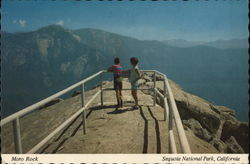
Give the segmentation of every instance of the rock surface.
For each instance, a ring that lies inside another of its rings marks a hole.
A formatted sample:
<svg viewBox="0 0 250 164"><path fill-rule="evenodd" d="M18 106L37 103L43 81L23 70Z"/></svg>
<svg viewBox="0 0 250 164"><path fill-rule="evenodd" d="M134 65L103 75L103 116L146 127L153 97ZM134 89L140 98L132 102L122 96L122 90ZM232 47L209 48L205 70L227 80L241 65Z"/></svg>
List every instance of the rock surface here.
<svg viewBox="0 0 250 164"><path fill-rule="evenodd" d="M168 79L179 111L182 120L185 127L190 129L194 134L196 136L208 142L216 148L219 152L226 153L249 153L249 134L249 124L244 122L237 120L235 115L235 111L229 108L223 106L219 106L215 105L210 102L199 97L186 92L178 85L172 81ZM161 78L160 81L156 82L157 89L163 94L163 82ZM153 87L153 83L152 80L145 83L145 86ZM163 101L157 96L157 102L163 107ZM231 144L233 148L237 144L237 151L234 149L229 146L227 146ZM152 74L147 76L152 78ZM231 138L234 137L235 141L236 142ZM245 151L239 151L243 149ZM152 91L150 94L153 95ZM231 139L228 141L229 137ZM148 75L144 75L144 77Z"/></svg>
<svg viewBox="0 0 250 164"><path fill-rule="evenodd" d="M38 109L40 109L45 108L51 106L60 102L64 100L61 98L57 98L47 103Z"/></svg>
<svg viewBox="0 0 250 164"><path fill-rule="evenodd" d="M244 153L244 151L241 146L240 146L236 140L232 135L226 142L227 146L227 153Z"/></svg>
<svg viewBox="0 0 250 164"><path fill-rule="evenodd" d="M238 122L240 121L227 120L224 124L222 129L221 136L221 140L223 141L227 141L229 138L234 137L240 146L242 147L245 152L249 152L249 138L248 133L249 129L249 125L246 123Z"/></svg>
<svg viewBox="0 0 250 164"><path fill-rule="evenodd" d="M192 118L188 120L183 120L183 122L184 126L185 126L192 130L193 133L198 137L208 142L212 140L212 137L210 133L205 129L204 129L198 121Z"/></svg>

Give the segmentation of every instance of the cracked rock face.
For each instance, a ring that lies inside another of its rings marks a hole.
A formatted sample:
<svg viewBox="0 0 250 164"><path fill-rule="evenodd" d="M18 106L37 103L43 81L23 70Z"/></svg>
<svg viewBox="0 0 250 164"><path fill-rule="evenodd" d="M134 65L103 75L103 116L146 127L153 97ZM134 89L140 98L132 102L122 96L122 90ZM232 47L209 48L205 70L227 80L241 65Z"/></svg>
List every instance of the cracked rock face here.
<svg viewBox="0 0 250 164"><path fill-rule="evenodd" d="M179 85L172 81L168 79L173 93L180 116L183 121L184 128L189 128L194 134L196 136L208 142L216 148L219 152L226 153L248 153L249 151L248 145L249 145L248 135L249 127L248 123L241 122L236 118L235 111L231 109L224 106L218 106L206 100L194 95L184 91ZM149 87L153 87L152 74L148 75L148 76L144 74L144 78L146 81L145 86ZM156 84L158 90L163 94L163 79L158 77ZM163 107L163 102L160 97L157 97L157 103Z"/></svg>
<svg viewBox="0 0 250 164"><path fill-rule="evenodd" d="M232 137L234 137L238 144L242 147L245 152L249 152L249 140L248 136L249 126L247 123L243 123L239 121L235 121L229 120L225 122L222 129L221 138L222 141L226 141ZM231 143L230 141L229 143Z"/></svg>
<svg viewBox="0 0 250 164"><path fill-rule="evenodd" d="M227 153L244 153L244 151L241 146L240 146L236 140L232 135L226 142L227 146Z"/></svg>
<svg viewBox="0 0 250 164"><path fill-rule="evenodd" d="M204 129L198 121L192 118L188 120L183 120L183 124L187 127L192 130L195 135L202 139L207 141L208 142L212 140L212 136L211 133L210 133L205 129Z"/></svg>

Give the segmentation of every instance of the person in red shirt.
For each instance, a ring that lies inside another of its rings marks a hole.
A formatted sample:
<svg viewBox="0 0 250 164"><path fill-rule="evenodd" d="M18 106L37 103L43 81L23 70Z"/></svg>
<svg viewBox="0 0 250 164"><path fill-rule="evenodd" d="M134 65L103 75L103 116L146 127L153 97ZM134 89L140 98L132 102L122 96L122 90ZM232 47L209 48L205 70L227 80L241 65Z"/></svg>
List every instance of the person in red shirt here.
<svg viewBox="0 0 250 164"><path fill-rule="evenodd" d="M122 107L123 103L122 98L122 79L123 81L122 76L122 72L123 70L120 64L120 60L118 57L114 59L114 65L109 68L108 69L109 72L113 72L114 82L114 89L116 93L117 103L117 107Z"/></svg>

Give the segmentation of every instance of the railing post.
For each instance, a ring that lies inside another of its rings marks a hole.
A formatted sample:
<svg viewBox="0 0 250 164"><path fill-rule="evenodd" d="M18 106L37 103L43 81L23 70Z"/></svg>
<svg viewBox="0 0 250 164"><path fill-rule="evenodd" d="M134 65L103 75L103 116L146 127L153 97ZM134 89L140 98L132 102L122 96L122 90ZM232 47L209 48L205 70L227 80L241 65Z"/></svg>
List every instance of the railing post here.
<svg viewBox="0 0 250 164"><path fill-rule="evenodd" d="M156 90L155 92L156 84L156 72L154 70L154 77L153 75L154 81L154 86L153 84L154 88L154 93L153 102L153 106L157 105L156 104Z"/></svg>
<svg viewBox="0 0 250 164"><path fill-rule="evenodd" d="M170 111L169 114L169 123L168 128L169 126L168 132L169 130L169 152L172 153L176 154L177 152L176 144L175 142L173 128L173 120L172 109L168 110Z"/></svg>
<svg viewBox="0 0 250 164"><path fill-rule="evenodd" d="M164 99L164 121L168 120L167 121L168 123L169 117L169 108L166 96Z"/></svg>
<svg viewBox="0 0 250 164"><path fill-rule="evenodd" d="M101 94L100 92L101 100L101 106L103 106L103 73L101 73L100 76L100 86Z"/></svg>
<svg viewBox="0 0 250 164"><path fill-rule="evenodd" d="M19 117L17 117L13 122L13 132L14 138L15 148L15 152L18 154L22 154L22 148L21 137L20 128L20 124Z"/></svg>
<svg viewBox="0 0 250 164"><path fill-rule="evenodd" d="M164 94L164 102L165 108L164 118L165 122L167 117L167 123L169 120L169 109L167 101L167 96L166 81L166 76L163 77L164 79L163 83L164 82L163 86L164 88L163 87L164 92L163 90Z"/></svg>
<svg viewBox="0 0 250 164"><path fill-rule="evenodd" d="M166 111L167 107L166 98L162 99L164 100L164 121L166 121L166 117L167 113Z"/></svg>
<svg viewBox="0 0 250 164"><path fill-rule="evenodd" d="M168 77L164 76L164 85L163 83L164 87L164 97L167 98L167 92L166 79Z"/></svg>
<svg viewBox="0 0 250 164"><path fill-rule="evenodd" d="M81 87L81 100L82 108L86 107L85 106L85 95L84 84L82 84ZM86 134L87 133L86 122L86 110L84 109L82 113L83 125L83 133Z"/></svg>

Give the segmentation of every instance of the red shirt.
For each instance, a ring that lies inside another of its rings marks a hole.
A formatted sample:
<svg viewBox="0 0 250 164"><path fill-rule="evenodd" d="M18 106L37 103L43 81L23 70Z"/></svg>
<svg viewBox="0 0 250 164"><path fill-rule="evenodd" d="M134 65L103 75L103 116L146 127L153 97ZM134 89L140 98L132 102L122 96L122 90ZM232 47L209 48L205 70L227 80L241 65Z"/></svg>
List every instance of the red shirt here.
<svg viewBox="0 0 250 164"><path fill-rule="evenodd" d="M108 71L113 72L114 78L116 78L121 77L123 69L122 68L120 64L116 64L112 66L108 69Z"/></svg>

